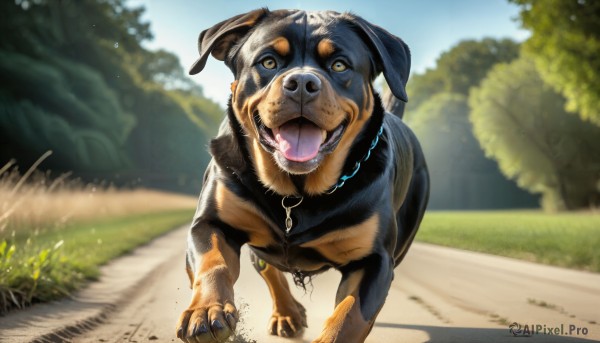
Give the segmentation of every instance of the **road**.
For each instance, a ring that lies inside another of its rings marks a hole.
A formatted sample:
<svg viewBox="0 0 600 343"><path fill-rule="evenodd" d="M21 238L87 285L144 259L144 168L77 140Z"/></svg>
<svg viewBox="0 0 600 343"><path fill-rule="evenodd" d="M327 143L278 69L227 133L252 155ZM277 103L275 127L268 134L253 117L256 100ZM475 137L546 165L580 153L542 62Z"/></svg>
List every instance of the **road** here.
<svg viewBox="0 0 600 343"><path fill-rule="evenodd" d="M401 266L396 269L396 276L383 309L367 342L522 342L509 332L509 324L514 322L546 328L563 328L563 335L533 334L526 342L587 342L600 339L600 274L587 273L540 265L499 257L416 243ZM128 301L117 308L102 325L75 338L72 342L167 342L178 341L174 337L175 322L188 303L191 292L183 266L185 231L180 229L181 245L174 244L168 258L131 296ZM287 342L309 342L319 334L322 323L333 309L335 293L340 277L339 272L331 271L316 277L306 293L298 288L294 290L296 297L307 309L309 326L302 337L294 340L277 338L266 335L266 326L271 310L271 303L267 287L249 263L248 250L243 250L241 274L235 288L238 307L241 311L241 323L238 327L238 342L280 343ZM574 327L573 335L565 335Z"/></svg>

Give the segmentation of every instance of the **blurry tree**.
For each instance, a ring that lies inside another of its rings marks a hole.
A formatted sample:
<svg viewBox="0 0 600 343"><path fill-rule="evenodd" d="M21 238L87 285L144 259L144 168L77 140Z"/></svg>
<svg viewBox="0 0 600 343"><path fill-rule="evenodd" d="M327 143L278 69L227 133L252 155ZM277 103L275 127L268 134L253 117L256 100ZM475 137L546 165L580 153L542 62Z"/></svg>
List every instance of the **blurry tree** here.
<svg viewBox="0 0 600 343"><path fill-rule="evenodd" d="M470 118L474 126L474 133L488 156L496 160L504 174L514 180L523 188L542 195L543 207L550 210L576 209L598 206L600 202L600 128L582 121L579 117L567 114L564 109L564 99L543 82L531 60L522 58L509 64L502 64L495 67L477 90L473 90L470 102L472 110Z"/></svg>
<svg viewBox="0 0 600 343"><path fill-rule="evenodd" d="M506 179L500 171L495 161L486 158L472 132L472 128L468 119L470 110L467 103L470 88L477 86L495 64L513 60L519 56L519 45L510 39L499 40L487 38L479 41L473 40L462 41L440 56L437 60L435 68L429 69L422 74L413 74L408 82L407 89L409 100L406 107L405 122L414 129L424 149L431 174L432 188L429 207L439 209L469 209L533 207L537 205L537 198L518 188L515 183Z"/></svg>
<svg viewBox="0 0 600 343"><path fill-rule="evenodd" d="M407 108L408 113L417 108L435 94L441 92L461 94L468 97L470 88L478 85L493 65L502 62L508 62L518 57L519 53L519 44L509 39L499 39L485 38L479 41L473 40L465 40L440 55L436 62L436 68L427 70L422 74L413 74L407 86L409 97Z"/></svg>
<svg viewBox="0 0 600 343"><path fill-rule="evenodd" d="M411 127L419 138L429 167L432 187L429 207L433 209L478 209L501 208L532 207L536 205L534 197L519 189L513 182L506 179L499 171L496 162L485 157L477 141L473 136L471 124L468 119L469 110L466 96L454 93L438 93L422 104L416 112L411 123Z"/></svg>
<svg viewBox="0 0 600 343"><path fill-rule="evenodd" d="M165 51L152 52L142 48L142 42L152 38L149 24L141 20L144 9L127 7L124 0L84 0L78 1L56 0L19 0L0 2L2 37L0 41L0 73L4 82L0 87L0 162L16 157L21 164L28 165L48 149L55 152L43 165L56 170L71 170L81 174L104 178L119 174L134 179L140 177L151 185L185 189L183 180L201 180L202 166L208 162L207 139L214 134L223 112L219 106L203 97L201 88L185 76L176 56Z"/></svg>
<svg viewBox="0 0 600 343"><path fill-rule="evenodd" d="M567 99L566 106L567 110L579 114L584 120L588 120L600 126L600 50L600 1L594 0L547 0L543 1L529 0L511 0L521 6L520 18L524 27L532 31L532 35L524 44L525 51L533 56L541 76L544 81L551 85Z"/></svg>

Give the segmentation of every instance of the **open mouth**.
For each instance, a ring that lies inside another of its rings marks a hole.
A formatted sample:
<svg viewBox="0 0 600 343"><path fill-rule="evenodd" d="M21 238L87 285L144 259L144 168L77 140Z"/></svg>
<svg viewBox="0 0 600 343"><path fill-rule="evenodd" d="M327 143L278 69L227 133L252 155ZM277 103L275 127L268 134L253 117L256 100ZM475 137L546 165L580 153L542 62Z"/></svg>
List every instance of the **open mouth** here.
<svg viewBox="0 0 600 343"><path fill-rule="evenodd" d="M291 120L276 128L270 128L264 125L257 114L253 117L257 126L261 142L271 153L274 150L279 151L288 161L297 162L306 162L314 159L320 154L326 154L332 152L339 142L346 127L346 121L342 122L338 127L331 131L327 131L321 128L306 118L301 117Z"/></svg>

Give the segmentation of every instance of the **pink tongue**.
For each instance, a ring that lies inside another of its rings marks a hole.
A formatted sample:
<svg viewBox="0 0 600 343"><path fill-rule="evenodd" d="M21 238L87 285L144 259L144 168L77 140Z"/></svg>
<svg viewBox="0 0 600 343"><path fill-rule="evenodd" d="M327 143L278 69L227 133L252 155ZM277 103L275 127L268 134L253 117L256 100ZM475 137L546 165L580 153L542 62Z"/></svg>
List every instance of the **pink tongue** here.
<svg viewBox="0 0 600 343"><path fill-rule="evenodd" d="M275 138L279 145L280 152L289 160L299 162L305 162L317 156L322 140L322 130L315 125L308 122L304 121L300 123L297 122L287 123L277 129L273 130L274 132Z"/></svg>

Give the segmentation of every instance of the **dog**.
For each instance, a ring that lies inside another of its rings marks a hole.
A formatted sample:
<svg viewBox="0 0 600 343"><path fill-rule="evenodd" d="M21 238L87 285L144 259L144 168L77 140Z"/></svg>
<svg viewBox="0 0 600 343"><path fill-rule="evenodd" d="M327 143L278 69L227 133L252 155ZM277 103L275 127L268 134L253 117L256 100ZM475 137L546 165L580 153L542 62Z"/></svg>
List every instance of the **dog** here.
<svg viewBox="0 0 600 343"><path fill-rule="evenodd" d="M283 272L293 273L295 282L303 286L306 278L330 268L338 269L343 275L337 291L335 308L315 342L363 342L369 333L389 291L395 268L407 253L423 217L429 197L429 175L424 157L415 135L401 120L402 109L393 114L386 111L371 82L382 72L395 100L408 101L405 88L410 68L410 51L401 39L353 14L347 13L258 9L223 21L202 32L198 39L199 58L189 70L192 75L202 71L210 55L224 62L234 74L227 114L216 137L209 144L212 160L207 167L196 213L189 233L186 265L193 292L191 303L181 316L176 329L177 337L186 342L222 342L234 333L239 316L234 303L234 285L240 273L240 250L243 244L249 244L253 265L268 284L275 308L268 325L270 334L286 337L297 336L306 325L305 309L292 295Z"/></svg>

